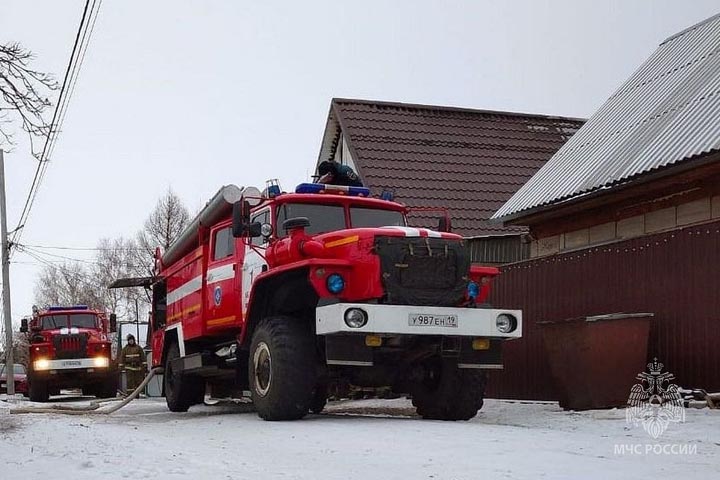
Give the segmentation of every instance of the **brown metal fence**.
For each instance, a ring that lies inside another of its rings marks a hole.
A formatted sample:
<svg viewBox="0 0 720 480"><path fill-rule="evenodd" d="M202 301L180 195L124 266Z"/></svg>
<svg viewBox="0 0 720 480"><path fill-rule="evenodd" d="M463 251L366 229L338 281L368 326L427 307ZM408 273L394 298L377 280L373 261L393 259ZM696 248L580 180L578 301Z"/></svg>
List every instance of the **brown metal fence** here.
<svg viewBox="0 0 720 480"><path fill-rule="evenodd" d="M522 308L524 312L524 338L505 343L505 371L492 373L488 395L493 397L525 399L556 400L557 396L550 374L537 322L598 314L648 312L655 313L650 333L649 356L658 358L676 378L675 383L687 388L697 387L720 392L720 221L674 231L517 263L505 266L502 274L495 282L490 301L495 307Z"/></svg>

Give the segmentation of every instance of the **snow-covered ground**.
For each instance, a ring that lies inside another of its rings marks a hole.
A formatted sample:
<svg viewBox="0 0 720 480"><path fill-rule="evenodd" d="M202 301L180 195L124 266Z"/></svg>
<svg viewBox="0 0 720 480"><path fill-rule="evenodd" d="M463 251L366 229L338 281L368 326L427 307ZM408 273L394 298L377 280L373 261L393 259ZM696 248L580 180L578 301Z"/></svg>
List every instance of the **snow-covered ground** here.
<svg viewBox="0 0 720 480"><path fill-rule="evenodd" d="M689 410L684 424L672 424L656 442L641 429L626 425L624 410L564 412L555 404L489 400L477 418L467 422L424 421L415 417L408 400L374 400L343 402L331 405L325 413L294 422L263 422L245 406L196 406L185 414L168 413L163 399L139 399L111 416L9 415L10 407L33 405L23 400L0 401L0 478L97 480L106 478L199 479L225 480L230 479L477 479L508 478L517 479L558 478L577 479L652 478L720 478L720 411ZM633 453L618 453L616 445L632 446ZM86 403L65 398L63 405Z"/></svg>

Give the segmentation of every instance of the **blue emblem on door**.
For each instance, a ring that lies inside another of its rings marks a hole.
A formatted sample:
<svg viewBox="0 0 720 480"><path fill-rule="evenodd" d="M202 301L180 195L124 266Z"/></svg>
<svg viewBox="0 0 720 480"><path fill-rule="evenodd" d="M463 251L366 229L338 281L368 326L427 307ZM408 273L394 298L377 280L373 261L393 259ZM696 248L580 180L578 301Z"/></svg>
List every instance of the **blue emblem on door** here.
<svg viewBox="0 0 720 480"><path fill-rule="evenodd" d="M217 307L221 304L222 296L222 290L220 286L216 286L214 290L214 302Z"/></svg>

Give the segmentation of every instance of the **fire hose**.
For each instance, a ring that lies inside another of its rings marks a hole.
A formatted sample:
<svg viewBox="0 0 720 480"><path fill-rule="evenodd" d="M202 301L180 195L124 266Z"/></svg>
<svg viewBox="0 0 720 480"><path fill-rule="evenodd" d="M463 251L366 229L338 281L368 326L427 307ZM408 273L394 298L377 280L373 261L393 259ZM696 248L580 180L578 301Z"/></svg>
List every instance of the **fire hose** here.
<svg viewBox="0 0 720 480"><path fill-rule="evenodd" d="M705 408L716 409L720 409L720 393L709 393L703 389L689 389L691 390L680 389L680 394L682 395L685 408L691 408L700 409Z"/></svg>
<svg viewBox="0 0 720 480"><path fill-rule="evenodd" d="M163 372L163 367L157 367L150 370L145 378L137 388L125 397L117 398L98 399L91 402L86 406L75 407L59 405L55 405L47 407L23 407L10 409L11 414L50 413L55 413L71 415L108 415L124 407L139 395L155 375ZM101 409L102 405L111 402L119 402L108 408Z"/></svg>

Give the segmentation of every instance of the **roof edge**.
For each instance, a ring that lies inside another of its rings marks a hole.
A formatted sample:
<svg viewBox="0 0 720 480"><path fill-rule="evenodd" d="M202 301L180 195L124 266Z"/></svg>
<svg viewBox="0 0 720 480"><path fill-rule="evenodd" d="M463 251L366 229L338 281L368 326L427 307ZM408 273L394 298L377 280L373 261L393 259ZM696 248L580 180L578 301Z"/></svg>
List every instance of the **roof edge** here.
<svg viewBox="0 0 720 480"><path fill-rule="evenodd" d="M681 31L674 34L668 37L663 41L659 45L659 47L699 27L707 23L709 23L719 18L720 18L720 13L718 13L697 23L686 28Z"/></svg>
<svg viewBox="0 0 720 480"><path fill-rule="evenodd" d="M496 224L500 223L504 226L527 226L518 222L525 218L550 211L555 210L614 193L614 192L638 185L640 185L700 167L713 162L720 160L716 155L720 154L720 150L713 150L708 152L688 158L682 161L638 174L634 176L599 187L568 197L526 209L509 213L505 215L497 217L493 214L487 222Z"/></svg>
<svg viewBox="0 0 720 480"><path fill-rule="evenodd" d="M532 118L540 118L548 120L561 120L577 122L587 122L587 118L574 117L521 112L479 109L474 109L463 107L436 105L423 104L399 102L346 98L342 97L333 97L330 104L343 103L353 103L365 105L376 105L401 108L431 110L438 110L462 113L502 115Z"/></svg>

